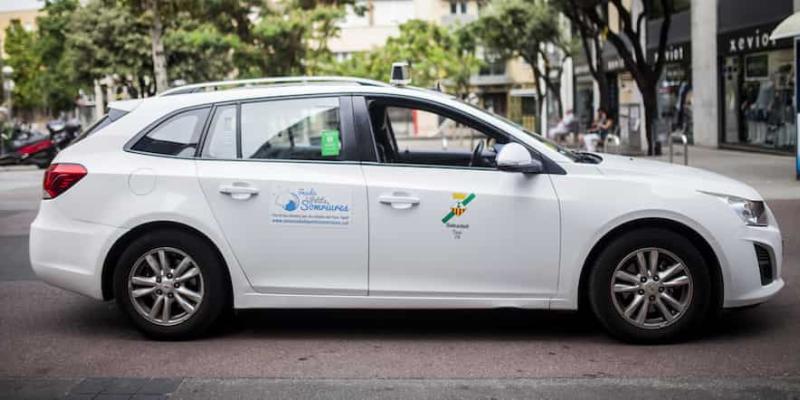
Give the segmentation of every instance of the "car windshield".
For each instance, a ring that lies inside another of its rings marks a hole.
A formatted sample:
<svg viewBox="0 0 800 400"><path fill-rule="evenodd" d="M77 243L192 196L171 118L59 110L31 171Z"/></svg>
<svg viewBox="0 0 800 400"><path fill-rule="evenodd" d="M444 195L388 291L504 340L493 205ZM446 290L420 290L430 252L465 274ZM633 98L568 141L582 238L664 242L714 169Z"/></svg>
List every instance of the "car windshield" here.
<svg viewBox="0 0 800 400"><path fill-rule="evenodd" d="M480 112L502 121L510 125L555 151L573 161L580 161L582 156L578 153L554 142L537 133L528 130L519 124L505 117L486 110L462 100L455 98L459 102L468 106Z"/></svg>

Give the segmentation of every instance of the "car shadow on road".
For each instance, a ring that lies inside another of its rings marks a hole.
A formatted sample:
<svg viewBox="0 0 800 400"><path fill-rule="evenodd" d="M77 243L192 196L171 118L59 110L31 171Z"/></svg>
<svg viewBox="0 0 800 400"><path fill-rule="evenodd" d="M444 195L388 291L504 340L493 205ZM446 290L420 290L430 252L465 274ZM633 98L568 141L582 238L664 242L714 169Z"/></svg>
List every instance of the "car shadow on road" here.
<svg viewBox="0 0 800 400"><path fill-rule="evenodd" d="M590 314L581 312L504 309L490 310L255 310L239 311L219 334L238 337L296 339L323 338L376 339L410 340L429 339L519 340L602 342L612 341ZM705 326L690 342L710 340L714 341L756 337L780 330L781 318L765 315L761 307L740 310L726 311Z"/></svg>
<svg viewBox="0 0 800 400"><path fill-rule="evenodd" d="M592 318L573 312L555 312L507 309L483 310L326 310L305 309L301 310L253 310L239 311L221 333L227 335L270 338L320 338L343 337L355 339L377 339L382 338L407 340L441 338L514 340L523 339L535 339L539 340L573 338L603 337L602 332Z"/></svg>
<svg viewBox="0 0 800 400"><path fill-rule="evenodd" d="M590 314L579 312L508 309L478 310L370 310L275 309L271 310L240 310L230 316L206 339L267 340L271 339L292 340L321 339L376 340L419 340L442 339L510 341L521 340L583 342L613 342ZM47 319L46 325L53 324L52 330L62 330L68 325L73 335L107 339L140 340L141 336L113 302L97 303L87 299L60 310L57 320ZM783 331L780 305L772 305L726 311L706 326L691 342L739 340L754 337L764 337ZM48 329L42 325L38 329Z"/></svg>

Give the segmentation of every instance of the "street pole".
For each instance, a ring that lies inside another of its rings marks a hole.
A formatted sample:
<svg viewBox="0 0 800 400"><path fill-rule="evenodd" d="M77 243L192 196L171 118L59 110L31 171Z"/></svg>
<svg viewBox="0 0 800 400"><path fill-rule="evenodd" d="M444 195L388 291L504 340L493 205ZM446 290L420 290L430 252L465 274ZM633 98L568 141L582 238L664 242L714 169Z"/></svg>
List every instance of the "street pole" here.
<svg viewBox="0 0 800 400"><path fill-rule="evenodd" d="M8 110L8 118L11 122L13 115L12 92L14 88L14 82L12 78L13 77L14 69L10 66L6 65L2 67L2 74L4 97L4 102L7 106Z"/></svg>
<svg viewBox="0 0 800 400"><path fill-rule="evenodd" d="M794 42L795 63L794 67L795 77L795 90L794 103L796 115L795 133L796 137L795 144L795 154L796 158L795 163L796 175L796 179L800 181L800 110L798 110L798 106L800 103L798 96L800 96L800 82L797 80L800 79L800 71L797 69L800 68L800 36L796 36Z"/></svg>

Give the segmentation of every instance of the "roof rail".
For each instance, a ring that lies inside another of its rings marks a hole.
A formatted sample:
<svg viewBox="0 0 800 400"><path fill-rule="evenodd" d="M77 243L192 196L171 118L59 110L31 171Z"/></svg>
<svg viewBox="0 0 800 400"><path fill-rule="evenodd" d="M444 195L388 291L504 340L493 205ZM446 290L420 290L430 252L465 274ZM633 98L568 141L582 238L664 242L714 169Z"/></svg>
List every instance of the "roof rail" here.
<svg viewBox="0 0 800 400"><path fill-rule="evenodd" d="M283 77L261 78L210 82L186 85L173 88L160 93L159 96L164 96L193 93L210 90L212 91L227 87L258 86L263 85L300 83L300 84L332 82L353 83L365 86L370 86L391 87L391 85L383 82L361 78L330 76L315 76L311 77Z"/></svg>

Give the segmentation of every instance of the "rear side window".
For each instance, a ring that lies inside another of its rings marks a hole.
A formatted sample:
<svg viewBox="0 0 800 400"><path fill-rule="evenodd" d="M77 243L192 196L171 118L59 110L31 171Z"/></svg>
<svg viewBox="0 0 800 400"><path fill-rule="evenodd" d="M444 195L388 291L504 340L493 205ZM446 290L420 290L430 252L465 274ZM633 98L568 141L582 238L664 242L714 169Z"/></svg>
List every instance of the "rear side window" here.
<svg viewBox="0 0 800 400"><path fill-rule="evenodd" d="M237 126L237 105L229 105L225 106L217 107L210 125L208 133L207 142L203 153L203 157L220 159L235 159L237 156L236 144Z"/></svg>
<svg viewBox="0 0 800 400"><path fill-rule="evenodd" d="M237 120L235 106L226 106L217 108L209 130L206 147L203 153L204 157L223 159L239 158L248 159L309 160L344 160L342 150L344 145L341 133L339 98L333 97L277 100L244 103L240 105L240 121ZM236 143L236 126L238 121L240 131L240 143Z"/></svg>
<svg viewBox="0 0 800 400"><path fill-rule="evenodd" d="M177 114L162 122L138 141L131 149L148 153L181 157L193 157L195 153L209 109L204 108L187 111Z"/></svg>

